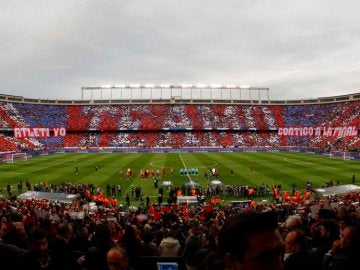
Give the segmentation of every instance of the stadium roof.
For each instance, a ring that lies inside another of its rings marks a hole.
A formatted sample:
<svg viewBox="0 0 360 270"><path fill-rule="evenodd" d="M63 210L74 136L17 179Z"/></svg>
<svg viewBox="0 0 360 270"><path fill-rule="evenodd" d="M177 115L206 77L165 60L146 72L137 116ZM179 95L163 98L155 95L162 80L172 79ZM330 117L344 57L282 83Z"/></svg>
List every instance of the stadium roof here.
<svg viewBox="0 0 360 270"><path fill-rule="evenodd" d="M354 94L338 96L325 97L321 97L314 99L292 100L269 100L267 99L263 100L255 98L251 99L244 97L240 101L234 94L231 96L225 97L225 95L218 97L213 96L210 98L190 96L188 97L182 97L174 95L166 98L156 99L148 97L144 94L141 98L127 98L123 97L117 98L113 95L110 99L105 96L95 97L89 99L73 100L60 100L38 99L27 98L25 97L0 94L0 101L6 102L19 103L39 104L58 105L105 105L128 104L187 104L185 103L194 104L243 104L260 105L264 104L273 105L291 105L314 104L318 104L342 102L346 102L360 100L360 93L354 93ZM98 92L103 90L94 90ZM231 91L235 91L234 89L230 89Z"/></svg>

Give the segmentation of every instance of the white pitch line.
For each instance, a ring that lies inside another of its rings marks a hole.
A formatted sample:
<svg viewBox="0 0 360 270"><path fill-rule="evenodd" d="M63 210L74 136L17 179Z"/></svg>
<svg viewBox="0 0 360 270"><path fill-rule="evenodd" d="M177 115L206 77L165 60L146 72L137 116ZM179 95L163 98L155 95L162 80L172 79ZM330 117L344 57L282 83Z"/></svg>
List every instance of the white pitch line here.
<svg viewBox="0 0 360 270"><path fill-rule="evenodd" d="M0 173L4 173L15 174L25 174L27 173L18 172L6 171L4 171Z"/></svg>
<svg viewBox="0 0 360 270"><path fill-rule="evenodd" d="M25 174L34 172L49 168L55 166L56 166L70 162L72 162L75 160L70 160L63 162L54 164L44 167L29 171L24 173Z"/></svg>
<svg viewBox="0 0 360 270"><path fill-rule="evenodd" d="M287 161L293 163L299 163L317 166L328 168L330 167L328 166L322 165L311 162L303 161L290 158L284 158L284 161ZM332 170L341 170L343 169L335 168L331 167Z"/></svg>
<svg viewBox="0 0 360 270"><path fill-rule="evenodd" d="M191 177L187 171L187 168L183 159L180 153L179 152L179 156L187 173L186 174L190 181L192 181Z"/></svg>

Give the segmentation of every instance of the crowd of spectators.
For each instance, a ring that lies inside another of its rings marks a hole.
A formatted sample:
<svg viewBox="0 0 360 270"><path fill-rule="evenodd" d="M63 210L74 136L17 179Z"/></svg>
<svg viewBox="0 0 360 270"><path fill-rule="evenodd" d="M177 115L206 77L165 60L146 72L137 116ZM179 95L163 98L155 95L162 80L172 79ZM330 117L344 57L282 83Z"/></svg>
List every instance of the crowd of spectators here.
<svg viewBox="0 0 360 270"><path fill-rule="evenodd" d="M249 214L272 213L276 218L275 228L279 233L279 250L266 256L279 258L275 265L268 257L258 257L255 261L268 269L331 269L350 269L350 265L356 261L359 250L360 194L353 192L344 195L318 199L312 198L296 203L261 202L255 203L251 201L238 205L222 205L218 203L201 203L190 205L179 205L174 203L162 204L154 202L139 207L109 206L95 203L87 194L86 190L91 188L91 193L102 192L95 187L77 184L65 184L57 187L47 187L40 185L26 188L47 191L60 191L80 194L79 199L70 204L42 199L29 199L19 200L14 197L8 199L0 198L1 211L0 245L2 269L109 269L107 257L109 251L115 248L122 250L128 259L126 265L136 269L157 269L145 263L161 261L163 257L171 261L176 261L184 269L220 269L244 262L240 257L233 258L229 254L241 254L250 250L252 245L250 240L245 246L239 246L240 241L245 241L239 235L257 233L264 222L258 224L252 223L251 228L240 230L242 222L238 224L238 215ZM234 192L242 192L243 187L234 188ZM263 251L267 245L262 245Z"/></svg>
<svg viewBox="0 0 360 270"><path fill-rule="evenodd" d="M350 137L345 140L337 138L315 136L311 137L279 136L277 132L278 127L305 126L360 126L360 101L326 104L286 105L237 105L203 104L199 105L185 104L179 104L89 105L51 105L12 103L0 103L0 139L4 142L1 147L1 151L11 150L15 149L20 150L46 148L73 147L173 147L214 147L289 146L319 147L324 148L329 145L335 149L358 150L360 142L359 136ZM67 136L52 139L46 138L14 138L10 130L15 127L65 127Z"/></svg>
<svg viewBox="0 0 360 270"><path fill-rule="evenodd" d="M318 137L311 139L307 137L287 137L284 142L284 137L280 136L275 132L263 131L244 131L240 132L210 131L199 132L195 131L180 131L176 132L164 131L159 132L149 131L127 132L129 131L117 132L92 132L67 133L65 137L58 137L19 139L13 137L13 135L0 134L0 139L3 143L0 146L0 151L23 151L37 149L52 149L68 147L75 148L79 147L92 148L108 147L113 148L214 148L227 148L272 147L276 148L287 147L298 147L328 150L329 148L333 151L358 151L360 142L359 136L347 139L341 138L331 138L325 139Z"/></svg>

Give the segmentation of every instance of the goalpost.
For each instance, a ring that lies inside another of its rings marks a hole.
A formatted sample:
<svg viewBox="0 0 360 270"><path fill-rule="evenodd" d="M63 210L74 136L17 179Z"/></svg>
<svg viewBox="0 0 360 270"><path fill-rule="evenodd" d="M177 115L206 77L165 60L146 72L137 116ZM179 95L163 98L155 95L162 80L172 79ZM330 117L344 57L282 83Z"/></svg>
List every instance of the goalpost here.
<svg viewBox="0 0 360 270"><path fill-rule="evenodd" d="M343 160L351 160L354 158L352 158L350 153L348 151L344 151L343 154Z"/></svg>
<svg viewBox="0 0 360 270"><path fill-rule="evenodd" d="M3 162L8 163L14 163L16 161L26 161L27 159L27 154L25 153L12 153L14 154L10 154L6 155L4 159L3 158Z"/></svg>

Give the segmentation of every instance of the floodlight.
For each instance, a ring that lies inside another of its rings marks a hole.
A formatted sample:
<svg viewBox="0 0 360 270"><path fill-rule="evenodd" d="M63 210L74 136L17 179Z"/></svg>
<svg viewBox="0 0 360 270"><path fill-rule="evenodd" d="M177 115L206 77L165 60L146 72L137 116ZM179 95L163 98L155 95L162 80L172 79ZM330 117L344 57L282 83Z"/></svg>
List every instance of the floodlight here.
<svg viewBox="0 0 360 270"><path fill-rule="evenodd" d="M205 88L206 86L206 84L197 84L196 87L199 88Z"/></svg>
<svg viewBox="0 0 360 270"><path fill-rule="evenodd" d="M153 84L145 84L145 87L148 88L153 88L156 86Z"/></svg>
<svg viewBox="0 0 360 270"><path fill-rule="evenodd" d="M112 88L112 85L108 84L107 85L103 85L99 87L101 88L105 88L103 89L108 88Z"/></svg>
<svg viewBox="0 0 360 270"><path fill-rule="evenodd" d="M241 85L240 88L249 89L251 87L248 85Z"/></svg>

